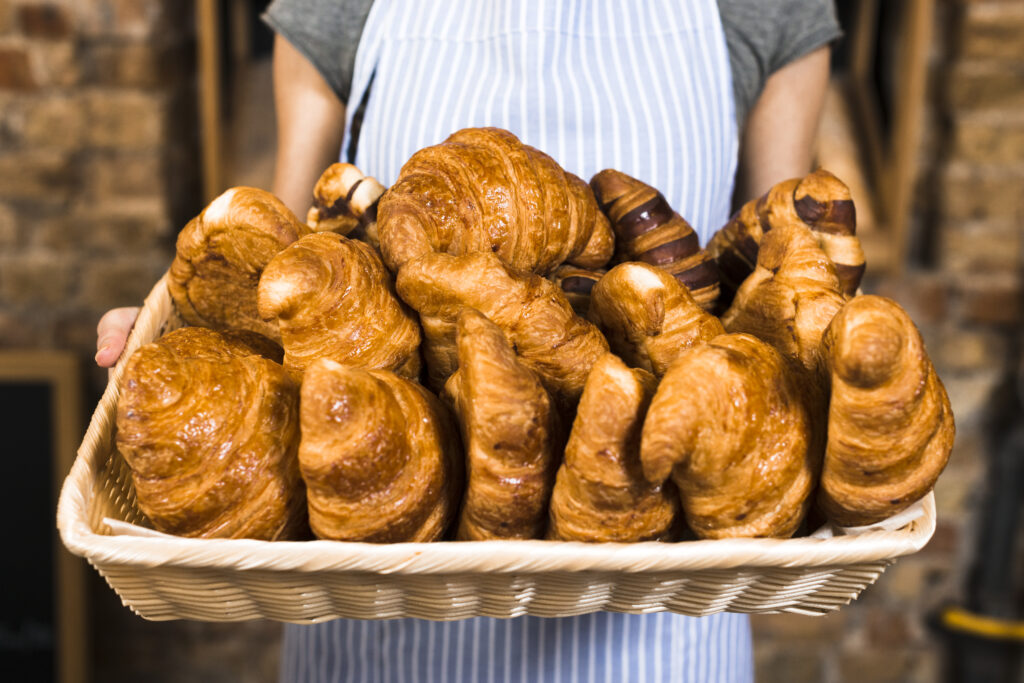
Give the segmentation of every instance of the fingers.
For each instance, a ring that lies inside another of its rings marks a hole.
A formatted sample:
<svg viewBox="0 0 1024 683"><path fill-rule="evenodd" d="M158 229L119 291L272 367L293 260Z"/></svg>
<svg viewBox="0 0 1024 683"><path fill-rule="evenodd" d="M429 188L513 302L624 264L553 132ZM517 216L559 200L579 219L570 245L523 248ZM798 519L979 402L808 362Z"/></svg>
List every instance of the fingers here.
<svg viewBox="0 0 1024 683"><path fill-rule="evenodd" d="M138 315L140 309L136 307L123 307L107 311L100 320L97 327L97 352L95 358L96 363L101 367L110 367L115 364L124 348L129 333Z"/></svg>

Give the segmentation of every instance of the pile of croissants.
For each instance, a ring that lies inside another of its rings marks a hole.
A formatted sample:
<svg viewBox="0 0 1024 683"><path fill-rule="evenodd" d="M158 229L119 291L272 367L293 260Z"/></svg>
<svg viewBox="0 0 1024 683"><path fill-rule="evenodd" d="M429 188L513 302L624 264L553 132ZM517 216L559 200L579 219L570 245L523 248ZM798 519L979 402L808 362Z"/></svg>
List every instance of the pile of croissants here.
<svg viewBox="0 0 1024 683"><path fill-rule="evenodd" d="M140 348L126 362L117 410L117 447L131 470L139 507L159 531L193 537L336 540L374 542L517 539L633 542L733 537L787 537L825 520L842 527L870 525L902 511L929 492L949 458L955 430L950 405L914 325L896 302L857 292L864 266L848 187L825 170L778 184L745 206L702 249L696 234L656 189L615 170L601 171L587 184L505 130L466 129L412 155L390 189L347 164L333 164L319 180L305 224L266 191L238 186L217 198L181 231L167 283L183 326Z"/></svg>

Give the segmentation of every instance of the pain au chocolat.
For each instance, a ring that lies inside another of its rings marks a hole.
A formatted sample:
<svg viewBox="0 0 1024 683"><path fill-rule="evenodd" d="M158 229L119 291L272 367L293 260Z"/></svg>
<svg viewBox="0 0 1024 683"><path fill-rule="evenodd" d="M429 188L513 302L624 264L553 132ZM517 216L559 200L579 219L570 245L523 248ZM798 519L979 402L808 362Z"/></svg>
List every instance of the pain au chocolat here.
<svg viewBox="0 0 1024 683"><path fill-rule="evenodd" d="M856 234L856 214L849 187L823 168L804 177L786 180L776 184L763 197L747 202L710 241L707 249L715 257L722 280L722 309L727 307L736 291L755 268L763 236L771 230L787 225L799 225L809 229L835 267L844 294L851 297L857 290L865 268L864 254Z"/></svg>
<svg viewBox="0 0 1024 683"><path fill-rule="evenodd" d="M696 232L679 214L674 211L659 191L643 182L616 170L605 169L591 179L591 186L602 209L610 218L616 237L616 258L618 262L637 261L661 268L679 280L703 309L710 310L715 308L719 293L719 276L715 262L711 255L701 247Z"/></svg>

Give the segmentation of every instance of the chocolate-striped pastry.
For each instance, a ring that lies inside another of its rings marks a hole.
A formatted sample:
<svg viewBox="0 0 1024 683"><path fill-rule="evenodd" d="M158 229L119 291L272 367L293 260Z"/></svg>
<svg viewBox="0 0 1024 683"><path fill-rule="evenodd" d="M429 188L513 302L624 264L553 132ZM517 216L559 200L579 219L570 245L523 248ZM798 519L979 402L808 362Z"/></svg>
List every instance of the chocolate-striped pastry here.
<svg viewBox="0 0 1024 683"><path fill-rule="evenodd" d="M834 264L845 295L852 296L856 293L865 269L865 258L859 240L856 236L856 218L855 207L848 187L834 175L820 168L803 179L794 191L794 207L797 215L811 228L826 254Z"/></svg>
<svg viewBox="0 0 1024 683"><path fill-rule="evenodd" d="M700 247L698 236L689 224L671 208L663 196L654 188L617 170L605 169L592 178L591 185L599 204L612 223L616 236L616 261L639 261L664 269L682 282L702 308L709 311L715 306L719 290L719 278L715 262L708 253Z"/></svg>
<svg viewBox="0 0 1024 683"><path fill-rule="evenodd" d="M317 232L329 231L358 238L378 246L376 226L377 205L386 188L373 177L365 176L355 165L339 162L331 165L323 172L314 189L314 203L307 213L306 224Z"/></svg>
<svg viewBox="0 0 1024 683"><path fill-rule="evenodd" d="M591 291L596 283L604 274L606 270L590 270L568 265L562 265L550 276L551 280L560 287L576 314L583 318L587 318L590 305Z"/></svg>
<svg viewBox="0 0 1024 683"><path fill-rule="evenodd" d="M848 187L834 175L822 168L804 177L786 180L776 184L762 197L748 202L709 240L708 249L716 260L721 277L722 292L719 310L727 307L741 284L754 270L760 243L765 232L788 223L797 223L811 229L825 253L834 264L842 285L842 292L850 297L856 292L865 268L864 254L855 233L856 227L855 209Z"/></svg>

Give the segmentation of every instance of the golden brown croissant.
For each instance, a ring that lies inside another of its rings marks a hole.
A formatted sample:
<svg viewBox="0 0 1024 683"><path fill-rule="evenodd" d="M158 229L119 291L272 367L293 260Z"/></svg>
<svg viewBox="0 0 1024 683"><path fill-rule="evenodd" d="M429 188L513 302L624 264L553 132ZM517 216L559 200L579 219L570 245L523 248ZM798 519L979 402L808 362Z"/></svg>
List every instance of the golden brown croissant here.
<svg viewBox="0 0 1024 683"><path fill-rule="evenodd" d="M314 203L307 213L307 225L315 231L328 231L363 239L376 247L379 243L377 239L376 220L378 202L386 188L373 177L365 176L355 165L344 163L334 163L325 170L314 187Z"/></svg>
<svg viewBox="0 0 1024 683"><path fill-rule="evenodd" d="M795 376L788 371L791 366L776 350L750 335L728 334L685 350L664 376L651 403L642 431L640 455L645 475L651 483L661 483L671 476L678 487L687 521L699 538L745 537L789 537L796 531L808 508L820 463L810 451L811 425Z"/></svg>
<svg viewBox="0 0 1024 683"><path fill-rule="evenodd" d="M786 223L765 234L759 251L756 268L739 289L731 307L721 316L726 331L749 333L769 343L786 356L797 360L808 370L817 372L819 368L821 338L830 321L845 301L834 267L808 229L795 223Z"/></svg>
<svg viewBox="0 0 1024 683"><path fill-rule="evenodd" d="M560 456L560 446L556 413L548 396L535 373L522 365L501 330L474 309L464 309L459 316L457 334L459 370L448 379L445 391L455 405L466 449L467 485L456 537L463 540L542 538L547 521L548 504Z"/></svg>
<svg viewBox="0 0 1024 683"><path fill-rule="evenodd" d="M254 354L243 342L213 338L217 333L186 327L136 351L126 365L117 414L117 448L130 466L140 508L159 531L195 537L274 539L296 538L307 534L304 489L300 480L296 454L299 424L298 387L280 365Z"/></svg>
<svg viewBox="0 0 1024 683"><path fill-rule="evenodd" d="M207 358L214 360L227 360L231 358L258 355L280 364L283 359L283 349L275 342L259 334L243 330L233 330L217 331L207 328L188 326L171 331L159 338L159 343L181 357Z"/></svg>
<svg viewBox="0 0 1024 683"><path fill-rule="evenodd" d="M904 509L930 491L948 461L956 430L947 394L928 357L919 332L902 308L891 300L876 296L859 296L848 302L832 321L824 338L825 358L831 373L831 399L829 407L828 440L819 496L825 514L840 526L860 526L880 521Z"/></svg>
<svg viewBox="0 0 1024 683"><path fill-rule="evenodd" d="M377 224L384 261L394 271L413 258L435 251L458 255L482 251L494 252L512 269L546 275L563 262L587 268L599 268L611 258L614 246L611 229L585 182L565 171L545 153L523 144L510 132L495 128L470 128L457 131L441 144L419 150L403 165L398 180L380 199Z"/></svg>
<svg viewBox="0 0 1024 683"><path fill-rule="evenodd" d="M280 339L276 324L264 321L257 313L256 288L264 267L276 253L310 231L286 206L270 193L255 188L235 187L223 193L187 224L178 237L175 257L170 268L168 282L169 291L183 319L189 324L220 329L244 329L259 333L276 341Z"/></svg>
<svg viewBox="0 0 1024 683"><path fill-rule="evenodd" d="M746 203L728 223L712 237L707 248L715 258L721 273L724 303L731 302L733 294L754 269L763 234L782 225L795 223L810 228L826 254L834 264L845 294L850 297L856 292L865 268L864 254L855 233L856 227L855 210L849 188L840 180L824 169L819 169L805 177L787 180L777 184L761 197Z"/></svg>
<svg viewBox="0 0 1024 683"><path fill-rule="evenodd" d="M590 317L604 333L613 351L633 367L643 368L661 378L675 358L686 348L724 333L723 323L698 305L685 286L669 273L650 265L636 262L627 262L614 267L594 287L591 298Z"/></svg>
<svg viewBox="0 0 1024 683"><path fill-rule="evenodd" d="M615 354L608 353L595 364L587 380L565 452L565 461L559 469L551 501L549 537L554 539L597 542L629 542L651 540L670 540L679 506L679 497L672 483L651 484L644 477L639 455L639 438L647 409L656 387L656 379L644 370L628 368Z"/></svg>
<svg viewBox="0 0 1024 683"><path fill-rule="evenodd" d="M298 459L308 491L310 525L318 538L370 542L424 542L439 539L450 524L461 496L462 454L457 429L447 408L423 387L388 371L366 370L344 366L329 359L318 359L304 373L301 392L301 442Z"/></svg>
<svg viewBox="0 0 1024 683"><path fill-rule="evenodd" d="M592 288L606 271L602 269L590 270L568 265L561 265L553 272L550 278L563 292L576 314L585 319L588 315Z"/></svg>
<svg viewBox="0 0 1024 683"><path fill-rule="evenodd" d="M573 404L578 399L587 375L594 362L608 350L607 342L594 325L575 315L561 290L551 282L537 275L512 272L492 252L479 252L458 256L432 252L408 263L399 271L396 287L401 298L418 312L424 332L424 352L432 386L441 386L457 367L455 348L455 327L458 314L466 307L477 309L503 330L525 365L538 373L546 388L558 400Z"/></svg>
<svg viewBox="0 0 1024 683"><path fill-rule="evenodd" d="M326 357L348 365L369 369L387 369L412 379L418 378L421 365L419 353L420 331L415 319L394 294L391 276L372 247L362 242L326 232L307 235L283 250L269 262L259 282L258 309L261 317L278 322L285 351L284 364L300 373L317 358Z"/></svg>
<svg viewBox="0 0 1024 683"><path fill-rule="evenodd" d="M717 302L719 291L719 275L713 257L700 246L697 234L687 222L671 208L663 196L654 188L617 170L607 169L595 175L590 182L601 209L610 217L616 237L616 260L621 261L638 261L664 269L682 282L703 309L712 310Z"/></svg>

